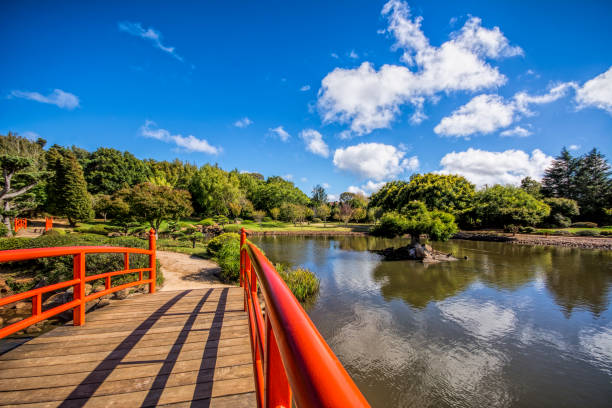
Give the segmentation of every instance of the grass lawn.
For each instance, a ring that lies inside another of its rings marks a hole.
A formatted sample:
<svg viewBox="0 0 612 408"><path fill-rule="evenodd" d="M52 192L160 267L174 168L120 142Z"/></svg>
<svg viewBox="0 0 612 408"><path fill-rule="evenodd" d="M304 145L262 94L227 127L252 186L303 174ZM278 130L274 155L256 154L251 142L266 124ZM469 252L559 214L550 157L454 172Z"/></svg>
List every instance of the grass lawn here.
<svg viewBox="0 0 612 408"><path fill-rule="evenodd" d="M553 234L562 231L569 234L576 234L582 231L591 231L597 234L601 234L601 232L605 232L612 233L612 226L604 226L606 227L590 228L537 228L534 233L539 234Z"/></svg>
<svg viewBox="0 0 612 408"><path fill-rule="evenodd" d="M296 225L289 223L277 221L278 222L264 222L260 224L253 222L244 222L238 226L243 227L248 230L257 231L340 231L344 232L346 231L367 232L371 226L371 224L360 224L350 223L346 225L343 223L330 222L325 225L322 223L300 224ZM231 225L238 225L236 224L228 224Z"/></svg>

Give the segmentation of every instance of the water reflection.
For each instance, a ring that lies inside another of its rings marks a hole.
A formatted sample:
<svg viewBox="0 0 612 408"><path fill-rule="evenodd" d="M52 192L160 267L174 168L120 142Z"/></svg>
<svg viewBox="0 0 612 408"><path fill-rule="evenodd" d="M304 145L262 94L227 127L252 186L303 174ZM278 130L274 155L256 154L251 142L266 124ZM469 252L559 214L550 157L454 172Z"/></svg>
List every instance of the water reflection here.
<svg viewBox="0 0 612 408"><path fill-rule="evenodd" d="M406 242L365 237L312 238L296 237L256 238L271 260L304 265L315 271L321 280L321 292L307 312L373 407L455 407L608 406L612 396L612 313L610 309L610 288L612 284L612 251L585 251L561 248L527 247L496 243L460 241L436 244L436 248L469 259L426 266L412 261L387 262L368 250L402 245Z"/></svg>

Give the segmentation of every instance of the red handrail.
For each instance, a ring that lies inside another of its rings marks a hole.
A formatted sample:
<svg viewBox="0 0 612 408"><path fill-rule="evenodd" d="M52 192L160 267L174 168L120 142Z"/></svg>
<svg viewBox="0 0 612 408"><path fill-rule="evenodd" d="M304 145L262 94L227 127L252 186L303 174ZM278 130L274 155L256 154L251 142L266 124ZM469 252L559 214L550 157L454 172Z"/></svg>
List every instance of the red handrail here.
<svg viewBox="0 0 612 408"><path fill-rule="evenodd" d="M45 220L45 231L47 231L53 228L53 218L51 217L46 217Z"/></svg>
<svg viewBox="0 0 612 408"><path fill-rule="evenodd" d="M26 229L27 227L27 219L25 218L15 218L14 221L14 229L15 233L21 229Z"/></svg>
<svg viewBox="0 0 612 408"><path fill-rule="evenodd" d="M245 291L245 309L248 313L258 407L290 407L293 399L298 407L369 407L368 403L299 303L271 263L256 246L246 240L246 231L241 229L240 281ZM257 294L258 283L265 302L265 322L263 317Z"/></svg>
<svg viewBox="0 0 612 408"><path fill-rule="evenodd" d="M10 250L0 251L0 262L8 262L47 257L66 256L73 256L73 279L2 298L0 298L0 307L15 302L30 298L32 299L32 316L0 329L0 338L6 337L31 325L73 308L73 325L78 326L85 324L85 304L94 299L126 288L143 284L149 284L149 293L155 293L156 275L156 242L155 233L152 228L149 233L149 249L123 247L83 246L41 248ZM85 255L96 253L124 253L124 269L90 276L86 276L85 265ZM42 294L64 288L73 286L73 300L48 310L42 312ZM149 268L129 269L129 254L145 254L149 256ZM139 280L117 286L111 287L111 276L139 273ZM105 289L87 296L85 294L85 283L96 279L105 279ZM144 279L143 272L149 272L148 278Z"/></svg>

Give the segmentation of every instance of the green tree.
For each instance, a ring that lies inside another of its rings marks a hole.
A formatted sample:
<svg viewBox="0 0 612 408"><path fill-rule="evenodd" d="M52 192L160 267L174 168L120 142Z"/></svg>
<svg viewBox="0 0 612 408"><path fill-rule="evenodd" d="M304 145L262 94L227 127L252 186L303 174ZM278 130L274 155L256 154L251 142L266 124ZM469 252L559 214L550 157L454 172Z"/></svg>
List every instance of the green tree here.
<svg viewBox="0 0 612 408"><path fill-rule="evenodd" d="M207 164L199 169L193 176L190 183L189 190L192 196L195 210L205 216L224 215L226 216L230 214L230 204L235 205L239 205L241 199L244 195L240 189L238 175L226 172L217 166L212 166Z"/></svg>
<svg viewBox="0 0 612 408"><path fill-rule="evenodd" d="M51 178L48 184L48 207L50 212L67 217L70 225L74 227L80 221L88 220L94 217L91 197L87 190L87 185L84 175L83 170L76 157L72 151L58 146L53 146L47 153L48 168L51 172Z"/></svg>
<svg viewBox="0 0 612 408"><path fill-rule="evenodd" d="M475 207L473 211L473 216L481 226L492 227L502 227L509 224L533 226L541 222L544 218L550 214L550 207L542 201L537 199L520 188L512 186L506 186L496 185L477 192L475 198Z"/></svg>
<svg viewBox="0 0 612 408"><path fill-rule="evenodd" d="M192 177L197 170L197 166L176 159L171 162L165 161L157 161L150 159L145 161L145 163L149 169L150 177L156 180L163 181L163 185L167 185L177 189L187 190L189 186Z"/></svg>
<svg viewBox="0 0 612 408"><path fill-rule="evenodd" d="M142 183L130 189L123 190L121 195L128 204L130 208L130 212L135 219L148 222L151 227L157 232L161 224L165 220L176 220L182 217L189 216L193 211L191 204L191 197L188 191L182 190L176 190L166 186L159 186L149 183Z"/></svg>
<svg viewBox="0 0 612 408"><path fill-rule="evenodd" d="M435 210L431 211L426 208L425 204L419 201L413 201L408 203L402 208L400 212L388 212L383 215L379 224L372 229L372 234L382 236L391 237L400 236L406 234L410 234L412 243L420 243L420 235L427 235L432 241L446 241L459 230L458 229L453 215L439 210Z"/></svg>
<svg viewBox="0 0 612 408"><path fill-rule="evenodd" d="M311 201L314 206L317 206L322 204L326 204L328 200L327 193L326 194L325 188L318 184L313 188L312 192Z"/></svg>
<svg viewBox="0 0 612 408"><path fill-rule="evenodd" d="M331 213L331 209L330 208L327 204L323 203L315 207L315 215L316 217L321 219L324 223L324 228L326 225L326 220L330 217Z"/></svg>
<svg viewBox="0 0 612 408"><path fill-rule="evenodd" d="M101 193L110 195L124 187L133 186L147 180L151 175L148 166L128 152L121 152L115 149L101 147L91 154L85 170L85 174L89 190L93 194Z"/></svg>
<svg viewBox="0 0 612 408"><path fill-rule="evenodd" d="M279 177L271 177L267 179L265 183L261 183L257 191L251 200L256 209L264 210L269 212L274 207L280 208L284 202L285 203L304 205L309 204L310 200L304 193L291 182Z"/></svg>
<svg viewBox="0 0 612 408"><path fill-rule="evenodd" d="M605 217L604 208L612 206L612 184L610 166L607 162L604 155L596 149L592 149L589 153L577 160L574 180L573 184L574 188L574 196L566 196L575 199L580 207L582 218L593 221L602 221Z"/></svg>
<svg viewBox="0 0 612 408"><path fill-rule="evenodd" d="M34 142L10 132L6 136L0 135L0 167L3 176L0 180L0 218L7 230L11 232L11 223L10 219L18 215L20 211L35 208L40 205L41 194L36 188L46 175L45 168L45 155L43 149L45 142L42 138Z"/></svg>
<svg viewBox="0 0 612 408"><path fill-rule="evenodd" d="M353 218L357 223L361 222L366 219L367 215L367 211L366 209L362 207L357 207L359 208L355 208L353 212Z"/></svg>
<svg viewBox="0 0 612 408"><path fill-rule="evenodd" d="M274 220L278 220L280 216L280 209L276 207L275 208L271 208L269 211L270 215Z"/></svg>
<svg viewBox="0 0 612 408"><path fill-rule="evenodd" d="M111 196L106 194L97 194L92 197L93 204L93 208L96 214L101 215L106 223L107 217L112 210L113 202Z"/></svg>
<svg viewBox="0 0 612 408"><path fill-rule="evenodd" d="M555 197L574 198L574 192L575 174L577 165L577 161L564 146L560 154L555 158L550 167L546 168L542 183L542 194L547 197Z"/></svg>
<svg viewBox="0 0 612 408"><path fill-rule="evenodd" d="M521 186L520 184L521 189L522 189L536 198L541 199L542 196L541 191L542 187L541 183L531 177L527 176L521 180Z"/></svg>

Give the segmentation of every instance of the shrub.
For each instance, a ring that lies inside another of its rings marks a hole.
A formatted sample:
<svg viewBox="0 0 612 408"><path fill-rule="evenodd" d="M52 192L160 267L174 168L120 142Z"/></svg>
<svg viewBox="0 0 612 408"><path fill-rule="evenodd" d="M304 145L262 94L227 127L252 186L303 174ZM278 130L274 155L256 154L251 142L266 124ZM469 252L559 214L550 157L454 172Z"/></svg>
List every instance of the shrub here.
<svg viewBox="0 0 612 408"><path fill-rule="evenodd" d="M504 226L504 232L508 233L512 233L515 234L519 231L519 227L513 224L509 224L509 225Z"/></svg>
<svg viewBox="0 0 612 408"><path fill-rule="evenodd" d="M242 223L243 224L254 224L255 222L254 220L246 219L247 220L243 220Z"/></svg>
<svg viewBox="0 0 612 408"><path fill-rule="evenodd" d="M231 233L236 233L240 232L243 227L241 225L233 224L227 224L223 226L223 230L226 232Z"/></svg>
<svg viewBox="0 0 612 408"><path fill-rule="evenodd" d="M598 225L596 223L592 222L578 222L571 224L571 227L574 228L597 228Z"/></svg>
<svg viewBox="0 0 612 408"><path fill-rule="evenodd" d="M103 235L107 235L109 231L108 231L104 225L92 225L94 226L86 227L79 227L74 229L75 232L85 233L89 233Z"/></svg>
<svg viewBox="0 0 612 408"><path fill-rule="evenodd" d="M224 233L210 240L207 245L209 253L213 256L217 254L225 242L229 241L234 240L238 243L240 239L240 235L236 233Z"/></svg>
<svg viewBox="0 0 612 408"><path fill-rule="evenodd" d="M8 236L9 232L9 230L4 223L0 223L0 237L4 237Z"/></svg>
<svg viewBox="0 0 612 408"><path fill-rule="evenodd" d="M271 217L265 216L267 217L263 217L262 221L265 222L271 222L273 221Z"/></svg>
<svg viewBox="0 0 612 408"><path fill-rule="evenodd" d="M201 225L205 227L207 226L211 226L216 224L216 223L213 219L209 218L206 218L197 223L199 225Z"/></svg>
<svg viewBox="0 0 612 408"><path fill-rule="evenodd" d="M312 220L313 223L321 223L323 222L322 219L321 219L317 217L313 217Z"/></svg>
<svg viewBox="0 0 612 408"><path fill-rule="evenodd" d="M577 203L575 200L564 198L545 198L543 201L548 204L551 209L551 214L560 214L568 218L574 217L579 215L579 208Z"/></svg>
<svg viewBox="0 0 612 408"><path fill-rule="evenodd" d="M395 212L388 212L383 215L378 225L374 226L369 233L376 236L393 237L401 235L405 232L408 223L406 218L402 215Z"/></svg>
<svg viewBox="0 0 612 408"><path fill-rule="evenodd" d="M222 245L218 252L217 259L219 265L221 269L220 278L221 281L227 283L235 283L239 281L240 273L240 244L238 240L233 239L229 239Z"/></svg>
<svg viewBox="0 0 612 408"><path fill-rule="evenodd" d="M552 224L557 227L566 228L570 226L571 224L571 219L568 217L560 213L555 213L551 218Z"/></svg>
<svg viewBox="0 0 612 408"><path fill-rule="evenodd" d="M533 227L531 226L527 226L525 227L519 227L519 231L522 233L532 233L536 231L537 230Z"/></svg>
<svg viewBox="0 0 612 408"><path fill-rule="evenodd" d="M212 218L217 223L222 225L226 224L230 222L228 218L226 216L222 215L218 215Z"/></svg>
<svg viewBox="0 0 612 408"><path fill-rule="evenodd" d="M282 264L276 264L277 271L297 299L301 302L306 300L317 293L320 285L320 281L313 272L305 268L301 267L290 269L286 266Z"/></svg>
<svg viewBox="0 0 612 408"><path fill-rule="evenodd" d="M575 235L582 236L597 236L599 235L598 231L594 230L582 230L575 232Z"/></svg>
<svg viewBox="0 0 612 408"><path fill-rule="evenodd" d="M612 236L612 230L602 230L601 232L600 230L600 235L605 236Z"/></svg>
<svg viewBox="0 0 612 408"><path fill-rule="evenodd" d="M45 236L55 236L66 235L66 230L53 228L43 232L44 237Z"/></svg>

